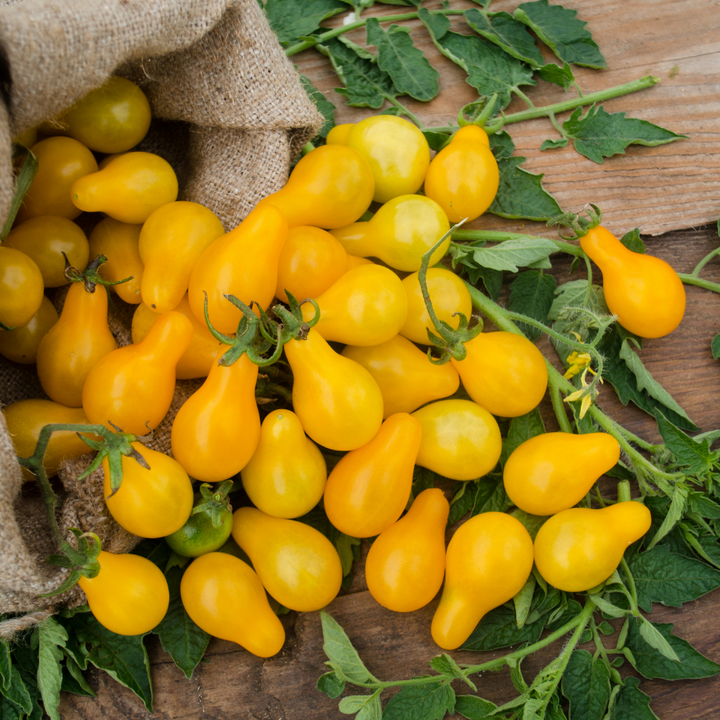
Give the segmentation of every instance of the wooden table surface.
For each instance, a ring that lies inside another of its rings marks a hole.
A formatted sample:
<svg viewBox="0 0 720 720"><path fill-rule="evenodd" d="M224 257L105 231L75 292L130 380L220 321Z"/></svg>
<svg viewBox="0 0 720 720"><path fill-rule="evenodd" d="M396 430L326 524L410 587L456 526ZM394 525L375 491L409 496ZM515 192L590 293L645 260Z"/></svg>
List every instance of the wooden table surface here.
<svg viewBox="0 0 720 720"><path fill-rule="evenodd" d="M564 209L577 211L588 201L602 206L605 225L620 235L635 227L657 238L645 238L648 252L666 259L678 272L687 272L718 243L716 223L720 211L720 5L717 0L566 0L567 6L577 9L606 57L609 69L602 72L573 67L584 93L653 74L663 79L657 87L605 103L607 111L624 111L691 137L657 148L634 147L598 166L569 148L539 153L540 142L554 133L548 121L534 120L508 127L519 154L527 157L527 170L545 173L544 184ZM283 618L288 639L280 655L265 661L231 643L214 639L191 680L186 680L154 637L148 640L155 695L155 714L150 717L137 697L101 672L90 676L97 698L64 695L61 706L62 718L216 718L220 720L304 720L342 717L336 703L314 689L316 680L325 669L319 615L291 613ZM703 431L720 427L720 364L711 358L710 339L720 331L720 296L689 286L686 317L670 337L647 341L640 355L651 372L679 402ZM430 638L430 622L437 602L412 614L395 614L380 607L366 590L361 559L350 589L326 608L347 631L372 673L383 679L401 679L428 672L427 660L440 652ZM720 715L720 677L696 681L643 681L640 687L652 697L652 708L661 719L716 720ZM720 662L720 593L716 591L677 610L655 605L652 620L675 623L675 632L716 662ZM413 24L413 37L441 72L441 93L431 104L409 103L427 125L441 126L453 121L459 107L475 98L461 71L435 51L423 30ZM371 114L365 109L347 108L333 90L338 83L326 60L311 50L293 58L300 69L337 105L336 122L356 121ZM610 387L604 386L598 404L628 428L651 441L660 438L653 423L642 411L621 405ZM478 687L483 696L500 704L516 696L507 671L479 677ZM489 216L478 219L472 226L547 233L541 224L511 222ZM564 91L545 83L527 92L537 106L561 99ZM523 666L529 678L559 650L561 643L529 658ZM459 662L482 662L497 653L454 653ZM557 260L554 272L559 282L568 280L569 261ZM703 276L720 283L720 261L713 261ZM548 430L557 429L549 402L541 406ZM519 3L496 0L490 9L511 11ZM549 359L558 361L546 339L538 344ZM369 14L396 13L398 7L376 6ZM452 7L473 7L472 3L452 0ZM355 32L352 39L363 43L364 32ZM439 7L440 2L425 2L427 8ZM522 108L517 100L508 112Z"/></svg>

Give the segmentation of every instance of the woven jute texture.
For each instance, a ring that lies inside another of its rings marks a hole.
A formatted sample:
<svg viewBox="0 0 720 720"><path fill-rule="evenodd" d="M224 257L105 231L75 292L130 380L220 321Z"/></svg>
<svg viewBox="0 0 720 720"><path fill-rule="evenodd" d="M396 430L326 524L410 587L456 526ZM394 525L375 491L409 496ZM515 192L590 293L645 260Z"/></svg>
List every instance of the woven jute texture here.
<svg viewBox="0 0 720 720"><path fill-rule="evenodd" d="M0 0L0 43L6 51L12 80L8 111L0 101L0 221L7 215L12 194L11 138L59 114L115 73L136 81L148 95L154 117L150 132L139 148L162 154L173 166L180 181L180 199L197 201L215 211L228 231L236 226L261 198L284 186L291 161L323 121L305 93L294 69L270 29L256 0L152 0ZM66 571L48 565L44 559L55 550L41 498L30 482L24 485L4 421L0 417L0 612L35 613L28 621L44 617L43 611L81 604L85 599L78 587L58 598L37 598L61 584ZM76 480L93 457L89 455L62 465L56 485L61 500L56 515L64 533L71 527L97 533L107 551L126 552L138 541L119 527L108 514L102 495L102 470L81 481ZM0 405L27 398L45 397L32 366L20 366L0 358ZM154 432L150 447L169 453L171 420L186 398L200 386L201 381L179 381L171 412ZM120 345L130 343L130 321L133 309L115 298L110 311L110 326ZM65 294L59 291L52 298L59 308Z"/></svg>

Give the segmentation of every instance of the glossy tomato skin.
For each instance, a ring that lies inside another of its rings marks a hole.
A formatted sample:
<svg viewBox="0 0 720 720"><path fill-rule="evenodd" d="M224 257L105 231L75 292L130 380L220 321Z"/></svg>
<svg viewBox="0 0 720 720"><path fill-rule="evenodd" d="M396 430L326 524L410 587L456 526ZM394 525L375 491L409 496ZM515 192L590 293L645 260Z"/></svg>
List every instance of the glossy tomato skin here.
<svg viewBox="0 0 720 720"><path fill-rule="evenodd" d="M218 550L222 547L231 535L233 519L230 509L226 509L221 512L221 519L219 527L214 526L210 513L204 511L190 515L182 527L164 539L173 551L184 557L195 557ZM202 499L198 493L195 497L196 504Z"/></svg>
<svg viewBox="0 0 720 720"><path fill-rule="evenodd" d="M34 452L42 429L45 425L57 423L80 424L88 423L82 408L68 408L50 400L38 399L27 399L6 405L2 410L16 454L20 457L30 457ZM51 436L43 460L45 470L50 477L56 474L62 461L76 458L91 451L90 447L73 431L56 431ZM23 467L23 477L27 480L34 479L34 475L27 469Z"/></svg>
<svg viewBox="0 0 720 720"><path fill-rule="evenodd" d="M171 438L173 455L191 476L204 482L218 482L229 478L242 470L254 454L260 438L260 421L255 396L255 386L259 368L250 361L246 355L242 355L233 365L225 366L215 362L205 382L181 407L173 423Z"/></svg>
<svg viewBox="0 0 720 720"><path fill-rule="evenodd" d="M422 428L422 440L416 463L450 479L459 480L468 480L480 478L492 470L500 458L502 442L499 428L493 416L486 410L473 402L460 399L447 399L432 403L414 412L413 416L420 421Z"/></svg>
<svg viewBox="0 0 720 720"><path fill-rule="evenodd" d="M101 550L98 558L101 568L98 575L91 579L81 577L78 583L87 596L91 611L97 620L110 631L120 635L140 635L148 632L158 625L165 615L169 604L169 589L162 571L148 559L134 554L112 554Z"/></svg>
<svg viewBox="0 0 720 720"><path fill-rule="evenodd" d="M0 332L0 354L11 361L23 364L32 364L36 362L38 348L43 338L54 324L58 321L59 316L52 303L47 296L43 295L42 301L39 310L27 324L12 330Z"/></svg>
<svg viewBox="0 0 720 720"><path fill-rule="evenodd" d="M399 413L388 418L370 442L346 454L329 474L324 496L324 507L330 521L337 529L353 537L371 537L384 531L398 520L408 502L412 485L413 470L421 443L422 433L421 423L410 414Z"/></svg>
<svg viewBox="0 0 720 720"><path fill-rule="evenodd" d="M69 282L65 276L65 254L71 266L81 271L85 269L89 258L89 247L87 238L79 226L67 218L49 215L42 215L27 220L12 230L4 242L4 246L16 248L32 258L40 270L45 287L57 287L65 285Z"/></svg>
<svg viewBox="0 0 720 720"><path fill-rule="evenodd" d="M211 552L198 557L186 569L181 582L181 596L184 607L191 619L201 628L215 637L235 642L259 657L271 657L280 651L286 639L283 626L269 605L265 591L256 573L243 561L227 553Z"/></svg>
<svg viewBox="0 0 720 720"><path fill-rule="evenodd" d="M113 495L107 458L103 461L104 481L103 489L106 504L115 521L128 532L143 538L157 538L166 536L180 529L188 519L193 505L193 491L190 479L178 462L169 456L135 442L131 445L145 460L150 467L145 469L134 457L122 456L122 483Z"/></svg>
<svg viewBox="0 0 720 720"><path fill-rule="evenodd" d="M68 291L59 320L41 340L37 353L37 371L43 389L52 400L69 407L81 407L83 387L90 372L99 360L117 348L117 343L109 328L107 318L107 292L103 286L97 286L92 293L86 291L82 282L72 284Z"/></svg>
<svg viewBox="0 0 720 720"><path fill-rule="evenodd" d="M580 239L581 248L602 270L604 296L610 311L617 316L620 324L629 331L644 338L656 338L666 336L679 325L684 315L686 300L684 285L672 267L660 258L633 252L624 246L615 236L602 226L596 226Z"/></svg>
<svg viewBox="0 0 720 720"><path fill-rule="evenodd" d="M523 336L515 333L500 331L496 332L484 332L465 344L467 355L463 361L451 360L458 372L465 389L473 400L494 415L501 417L517 417L533 410L541 401L546 391L548 374L546 362L542 354L533 343Z"/></svg>
<svg viewBox="0 0 720 720"><path fill-rule="evenodd" d="M249 557L263 585L271 596L284 606L297 611L310 612L321 609L331 602L339 592L342 579L342 568L338 554L332 543L319 531L307 524L289 519L272 517L253 507L244 507L234 512L232 537Z"/></svg>
<svg viewBox="0 0 720 720"><path fill-rule="evenodd" d="M600 509L580 508L570 508L554 515L541 527L535 539L535 560L538 570L544 579L557 588L569 592L581 592L593 588L608 578L621 562L624 552L630 545L648 532L652 519L649 509L637 501L626 501Z"/></svg>
<svg viewBox="0 0 720 720"><path fill-rule="evenodd" d="M456 223L465 218L471 221L483 214L492 203L497 193L499 185L499 171L497 162L490 148L487 135L483 129L474 125L468 125L458 130L449 144L434 157L427 171L425 179L425 194L437 202L443 209L451 222Z"/></svg>
<svg viewBox="0 0 720 720"><path fill-rule="evenodd" d="M293 407L309 437L321 446L336 450L351 450L366 444L375 436L382 422L383 408L382 394L376 382L365 368L335 352L315 329L311 327L305 340L293 339L285 345L284 350L294 376L292 395Z"/></svg>
<svg viewBox="0 0 720 720"><path fill-rule="evenodd" d="M257 207L272 205L280 209L286 217L290 227L309 225L326 229L343 227L358 220L371 204L374 191L374 179L369 163L361 154L351 148L336 144L318 147L307 154L296 164L284 188L260 201Z"/></svg>
<svg viewBox="0 0 720 720"><path fill-rule="evenodd" d="M175 371L176 364L192 340L193 331L191 322L181 314L172 311L161 316L141 343L122 347L103 357L90 371L82 391L82 404L88 418L91 422L111 427L110 422L129 434L142 435L157 427L168 412L174 395L176 378Z"/></svg>
<svg viewBox="0 0 720 720"><path fill-rule="evenodd" d="M71 188L75 182L81 178L97 171L97 163L91 151L79 142L71 138L63 137L51 137L36 143L31 149L38 159L38 170L18 212L16 223L21 223L33 217L44 215L60 216L72 220L80 215L81 210L74 205L71 199Z"/></svg>
<svg viewBox="0 0 720 720"><path fill-rule="evenodd" d="M36 263L26 254L13 248L0 245L0 323L9 328L17 328L26 325L33 318L40 308L42 302L44 285L41 272Z"/></svg>

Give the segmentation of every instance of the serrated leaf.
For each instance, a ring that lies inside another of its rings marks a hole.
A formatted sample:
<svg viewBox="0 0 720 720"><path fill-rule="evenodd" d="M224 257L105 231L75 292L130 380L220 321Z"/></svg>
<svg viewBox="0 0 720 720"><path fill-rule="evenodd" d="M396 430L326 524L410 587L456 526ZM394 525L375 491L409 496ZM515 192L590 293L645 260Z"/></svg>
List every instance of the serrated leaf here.
<svg viewBox="0 0 720 720"><path fill-rule="evenodd" d="M514 609L503 605L487 613L460 649L480 652L498 649L523 643L532 643L538 640L543 630L543 623L539 621L531 624L526 624L518 630Z"/></svg>
<svg viewBox="0 0 720 720"><path fill-rule="evenodd" d="M496 155L500 175L498 191L487 212L509 219L524 219L540 221L546 221L562 212L558 203L542 186L543 174L533 174L520 167L525 161L525 157L503 157L498 159Z"/></svg>
<svg viewBox="0 0 720 720"><path fill-rule="evenodd" d="M539 237L526 236L521 238L508 240L501 243L474 249L472 255L473 261L480 266L496 270L518 272L518 267L524 267L541 259L547 257L557 249L555 244L550 240Z"/></svg>
<svg viewBox="0 0 720 720"><path fill-rule="evenodd" d="M562 67L552 63L547 64L536 70L540 78L547 82L555 84L567 90L571 87L575 79L569 64L565 62Z"/></svg>
<svg viewBox="0 0 720 720"><path fill-rule="evenodd" d="M77 637L78 642L84 644L89 662L99 669L105 671L118 682L133 691L143 702L148 711L152 714L152 686L150 678L148 658L142 635L132 636L123 636L113 633L105 628L90 614L83 614L74 617L68 621Z"/></svg>
<svg viewBox="0 0 720 720"><path fill-rule="evenodd" d="M500 459L500 463L504 465L508 458L516 448L529 439L545 432L545 427L538 409L535 409L524 415L511 419L507 436L504 440Z"/></svg>
<svg viewBox="0 0 720 720"><path fill-rule="evenodd" d="M690 510L708 519L720 519L720 505L716 502L702 493L696 492L691 492L688 499Z"/></svg>
<svg viewBox="0 0 720 720"><path fill-rule="evenodd" d="M0 691L8 689L10 687L12 679L12 662L9 642L4 639L0 639Z"/></svg>
<svg viewBox="0 0 720 720"><path fill-rule="evenodd" d="M468 720L488 720L493 713L498 708L495 704L489 701L473 695L459 695L456 697L455 712Z"/></svg>
<svg viewBox="0 0 720 720"><path fill-rule="evenodd" d="M635 580L638 596L638 603L646 612L650 612L654 601L670 607L679 607L684 603L698 598L720 586L720 572L701 561L671 552L667 545L663 544L643 553L631 553L628 559L629 566Z"/></svg>
<svg viewBox="0 0 720 720"><path fill-rule="evenodd" d="M489 296L496 301L498 298L502 289L503 275L502 271L477 266L473 261L472 254L465 246L461 246L451 245L450 250L453 269L458 268L460 274L466 276L469 281L472 285L478 287L481 280Z"/></svg>
<svg viewBox="0 0 720 720"><path fill-rule="evenodd" d="M678 483L673 487L671 501L669 508L660 526L656 531L651 540L647 548L648 551L670 532L683 516L687 505L688 490L687 486Z"/></svg>
<svg viewBox="0 0 720 720"><path fill-rule="evenodd" d="M74 659L70 654L66 653L65 662L65 668L66 672L63 676L62 690L90 697L95 697L96 693L92 689L85 678L81 669ZM72 677L72 682L67 679ZM72 683L72 688L68 687Z"/></svg>
<svg viewBox="0 0 720 720"><path fill-rule="evenodd" d="M507 107L510 103L513 91L523 85L535 85L532 69L522 62L513 57L496 45L476 36L461 35L447 30L447 24L437 20L428 10L420 9L419 17L427 27L433 41L441 53L464 69L468 75L466 82L475 88L481 97L489 97L497 93L501 109Z"/></svg>
<svg viewBox="0 0 720 720"><path fill-rule="evenodd" d="M331 671L321 675L317 682L316 686L319 691L325 694L332 699L339 697L345 689L345 680L339 678L335 672Z"/></svg>
<svg viewBox="0 0 720 720"><path fill-rule="evenodd" d="M17 667L10 665L10 684L6 687L1 688L0 695L8 700L14 708L19 708L23 715L31 713L33 706L33 699L29 688L27 687L21 674Z"/></svg>
<svg viewBox="0 0 720 720"><path fill-rule="evenodd" d="M50 617L37 626L38 640L38 664L37 681L45 709L51 720L60 720L58 707L60 700L60 692L62 684L62 661L64 656L63 649L68 639L67 631L54 618Z"/></svg>
<svg viewBox="0 0 720 720"><path fill-rule="evenodd" d="M679 658L677 654L665 637L660 632L655 625L642 616L640 618L639 633L645 642L660 653L665 658L672 661L679 662Z"/></svg>
<svg viewBox="0 0 720 720"><path fill-rule="evenodd" d="M521 522L528 532L533 540L534 541L535 537L544 523L548 520L548 516L538 516L532 515L518 508L514 509L511 514L511 515ZM533 587L537 579L533 574L526 584L533 582ZM515 596L514 601L519 596ZM517 611L517 602L516 604L516 613ZM546 592L545 588L542 592ZM518 626L521 626L519 622Z"/></svg>
<svg viewBox="0 0 720 720"><path fill-rule="evenodd" d="M712 357L716 360L720 357L720 334L713 337L711 344Z"/></svg>
<svg viewBox="0 0 720 720"><path fill-rule="evenodd" d="M542 142L540 149L542 151L552 149L556 149L561 148L566 146L568 142L568 139L564 137L556 139L547 139Z"/></svg>
<svg viewBox="0 0 720 720"><path fill-rule="evenodd" d="M320 611L324 642L323 649L328 658L330 667L335 671L339 678L358 684L367 682L374 679L363 663L344 630L327 612Z"/></svg>
<svg viewBox="0 0 720 720"><path fill-rule="evenodd" d="M645 245L641 238L639 228L635 228L628 232L620 238L621 243L631 251L642 254L645 253Z"/></svg>
<svg viewBox="0 0 720 720"><path fill-rule="evenodd" d="M604 158L625 153L625 148L632 144L637 144L651 147L668 143L685 137L646 121L634 118L627 118L625 112L607 113L602 105L590 107L582 117L582 108L577 108L563 124L563 130L574 142L575 150L595 163L602 163Z"/></svg>
<svg viewBox="0 0 720 720"><path fill-rule="evenodd" d="M376 692L371 695L361 695L347 696L340 701L338 709L345 714L351 714L358 713L356 718L364 718L367 720L379 720L382 716L382 712L379 705L379 698Z"/></svg>
<svg viewBox="0 0 720 720"><path fill-rule="evenodd" d="M606 61L586 27L587 23L577 19L577 11L565 8L560 5L550 5L547 0L539 0L519 5L514 14L515 18L529 27L550 47L560 60L592 68L607 68Z"/></svg>
<svg viewBox="0 0 720 720"><path fill-rule="evenodd" d="M399 94L395 87L389 75L379 68L377 64L361 57L345 44L337 39L332 39L316 47L320 52L328 56L334 69L345 88L336 88L336 92L346 97L347 104L356 107L370 107L378 110L388 98L394 98Z"/></svg>
<svg viewBox="0 0 720 720"><path fill-rule="evenodd" d="M335 105L326 98L312 83L305 75L300 73L299 76L303 87L306 93L314 103L317 109L326 120L318 132L318 137L326 138L329 131L335 126L334 115Z"/></svg>
<svg viewBox="0 0 720 720"><path fill-rule="evenodd" d="M556 282L552 275L545 274L536 270L528 270L518 275L510 286L510 295L507 306L509 310L526 315L542 323L547 324L548 314L553 303L555 291L557 287ZM542 330L521 322L517 324L528 339L534 341L542 334Z"/></svg>
<svg viewBox="0 0 720 720"><path fill-rule="evenodd" d="M585 308L593 312L601 314L610 314L605 302L602 287L596 285L588 286L587 280L583 279L564 283L555 290L555 299L548 314L548 319L553 321L558 319L561 311L576 308Z"/></svg>
<svg viewBox="0 0 720 720"><path fill-rule="evenodd" d="M609 700L611 691L610 672L607 665L602 658L593 658L590 652L583 650L574 650L571 655L566 669L562 678L562 691L570 704L570 720L602 720Z"/></svg>
<svg viewBox="0 0 720 720"><path fill-rule="evenodd" d="M713 662L694 649L688 642L672 634L673 624L653 624L658 633L662 636L679 658L679 661L671 660L654 647L648 644L641 632L643 621L636 618L631 618L626 643L632 654L633 666L645 677L649 679L661 678L666 680L689 679L695 679L713 676L720 672L720 665Z"/></svg>
<svg viewBox="0 0 720 720"><path fill-rule="evenodd" d="M525 624L528 618L530 611L534 592L537 584L533 575L531 574L523 587L513 598L513 604L515 609L516 623L518 628L522 628Z"/></svg>
<svg viewBox="0 0 720 720"><path fill-rule="evenodd" d="M534 68L541 68L545 63L544 58L537 47L533 38L525 26L506 12L485 13L473 8L466 11L464 15L467 24L476 32L489 41L497 45L510 55L528 64Z"/></svg>
<svg viewBox="0 0 720 720"><path fill-rule="evenodd" d="M406 686L389 700L383 712L383 720L442 720L447 713L453 714L455 705L455 694L451 686L446 682L439 682Z"/></svg>
<svg viewBox="0 0 720 720"><path fill-rule="evenodd" d="M668 449L672 452L681 466L687 468L688 473L697 474L709 470L717 459L719 453L710 451L708 439L699 444L672 424L662 413L658 412L657 417L658 428Z"/></svg>
<svg viewBox="0 0 720 720"><path fill-rule="evenodd" d="M434 98L439 91L438 77L439 73L432 67L423 53L415 47L412 41L409 28L392 24L388 30L382 29L377 18L368 18L366 26L368 44L376 46L378 50L378 66L391 77L394 85L400 93L409 95L417 100L426 102Z"/></svg>
<svg viewBox="0 0 720 720"><path fill-rule="evenodd" d="M287 44L309 35L319 28L322 21L347 10L347 5L339 0L299 0L289 3L285 0L266 0L264 10L269 23L281 43Z"/></svg>
<svg viewBox="0 0 720 720"><path fill-rule="evenodd" d="M611 711L609 720L659 720L649 706L651 698L639 689L640 682L637 678L629 677L624 680L616 697Z"/></svg>
<svg viewBox="0 0 720 720"><path fill-rule="evenodd" d="M471 518L478 514L491 511L503 512L513 505L507 495L501 478L487 478L477 481L467 481L462 483L459 488L456 484L447 525L452 525L470 511Z"/></svg>
<svg viewBox="0 0 720 720"><path fill-rule="evenodd" d="M439 151L450 137L450 134L434 132L430 130L423 130L422 132L431 150Z"/></svg>
<svg viewBox="0 0 720 720"><path fill-rule="evenodd" d="M477 691L475 685L466 677L461 669L453 659L447 653L443 653L433 658L429 662L430 666L438 673L447 677L453 680L457 679L461 680L470 686L473 691Z"/></svg>

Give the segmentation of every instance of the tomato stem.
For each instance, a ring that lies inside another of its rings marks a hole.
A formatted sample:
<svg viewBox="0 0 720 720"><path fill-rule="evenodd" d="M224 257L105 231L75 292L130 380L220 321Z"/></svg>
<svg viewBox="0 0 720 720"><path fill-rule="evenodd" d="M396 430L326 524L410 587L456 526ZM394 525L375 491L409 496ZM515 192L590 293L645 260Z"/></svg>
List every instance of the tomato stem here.
<svg viewBox="0 0 720 720"><path fill-rule="evenodd" d="M691 274L686 274L678 273L679 278L686 284L696 286L713 292L720 293L720 284L697 277L695 271ZM714 251L712 255L716 254Z"/></svg>
<svg viewBox="0 0 720 720"><path fill-rule="evenodd" d="M467 241L481 241L497 243L501 243L510 240L520 240L533 239L539 237L520 233L514 233L502 231L474 230L470 229L462 229L456 231L453 236L454 240ZM584 253L581 248L568 242L560 240L551 239L558 249L554 252L563 252L578 257L583 257ZM451 245L459 246L459 244L453 241ZM545 240L549 238L541 238Z"/></svg>

